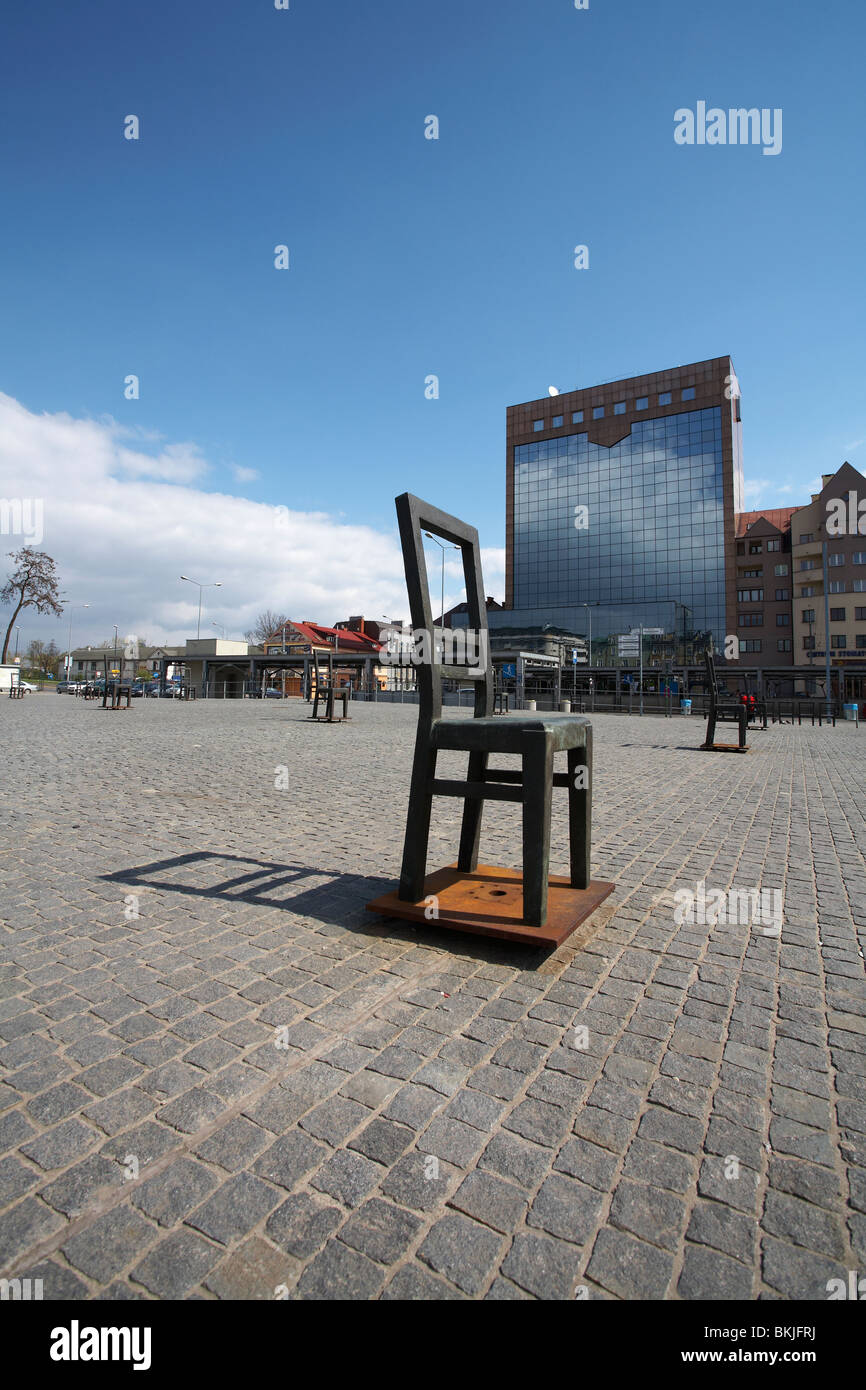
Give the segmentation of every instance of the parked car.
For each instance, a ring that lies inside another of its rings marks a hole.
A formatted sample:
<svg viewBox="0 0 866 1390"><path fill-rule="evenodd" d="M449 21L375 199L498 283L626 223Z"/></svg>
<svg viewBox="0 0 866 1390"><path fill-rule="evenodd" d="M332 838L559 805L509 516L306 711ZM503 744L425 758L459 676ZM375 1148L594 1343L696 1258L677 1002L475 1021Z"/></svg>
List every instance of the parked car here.
<svg viewBox="0 0 866 1390"><path fill-rule="evenodd" d="M83 682L73 681L62 681L57 684L56 689L58 694L76 694L83 686Z"/></svg>
<svg viewBox="0 0 866 1390"><path fill-rule="evenodd" d="M25 693L33 693L37 692L39 687L33 683L18 679L17 686Z"/></svg>

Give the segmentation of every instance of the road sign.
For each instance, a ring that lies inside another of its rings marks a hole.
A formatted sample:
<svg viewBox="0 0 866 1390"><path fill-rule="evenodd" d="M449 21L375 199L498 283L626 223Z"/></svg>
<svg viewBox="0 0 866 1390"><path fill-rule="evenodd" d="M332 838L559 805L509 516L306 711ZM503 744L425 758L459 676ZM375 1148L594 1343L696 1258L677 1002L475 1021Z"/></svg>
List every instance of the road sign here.
<svg viewBox="0 0 866 1390"><path fill-rule="evenodd" d="M576 648L572 648L572 663L576 665L578 662L578 652Z"/></svg>
<svg viewBox="0 0 866 1390"><path fill-rule="evenodd" d="M516 663L504 663L501 668L501 674L503 678L516 678Z"/></svg>

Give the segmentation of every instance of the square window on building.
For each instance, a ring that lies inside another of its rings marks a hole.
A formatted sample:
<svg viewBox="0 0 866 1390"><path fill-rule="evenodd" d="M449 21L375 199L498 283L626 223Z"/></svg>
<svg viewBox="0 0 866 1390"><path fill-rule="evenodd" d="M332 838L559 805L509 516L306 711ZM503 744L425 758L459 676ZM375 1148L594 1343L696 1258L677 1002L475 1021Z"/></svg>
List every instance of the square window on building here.
<svg viewBox="0 0 866 1390"><path fill-rule="evenodd" d="M790 615L786 613L781 613L776 615L776 625L781 627L790 625Z"/></svg>
<svg viewBox="0 0 866 1390"><path fill-rule="evenodd" d="M829 583L829 592L832 594L838 594L846 592L846 585L844 580L831 580Z"/></svg>
<svg viewBox="0 0 866 1390"><path fill-rule="evenodd" d="M866 551L861 551L859 552L854 552L851 557L852 564L859 565L866 564Z"/></svg>
<svg viewBox="0 0 866 1390"><path fill-rule="evenodd" d="M658 402L659 406L670 404L672 399L671 391L659 393Z"/></svg>
<svg viewBox="0 0 866 1390"><path fill-rule="evenodd" d="M593 407L592 414L593 419L599 419L604 418L605 412L604 406Z"/></svg>
<svg viewBox="0 0 866 1390"><path fill-rule="evenodd" d="M808 635L803 637L802 641L803 649L806 650L816 650L816 640L814 635Z"/></svg>
<svg viewBox="0 0 866 1390"><path fill-rule="evenodd" d="M855 609L855 621L866 621L866 606L857 606Z"/></svg>
<svg viewBox="0 0 866 1390"><path fill-rule="evenodd" d="M614 404L614 415L620 415L626 413L626 402L622 401Z"/></svg>
<svg viewBox="0 0 866 1390"><path fill-rule="evenodd" d="M789 568L787 564L780 564L775 566L774 572L777 577L787 576L789 572Z"/></svg>
<svg viewBox="0 0 866 1390"><path fill-rule="evenodd" d="M584 412L581 410L579 410L572 413L572 423L575 424L583 423L584 419Z"/></svg>
<svg viewBox="0 0 866 1390"><path fill-rule="evenodd" d="M860 633L855 636L855 646L859 649L866 648L866 633Z"/></svg>
<svg viewBox="0 0 866 1390"><path fill-rule="evenodd" d="M749 547L749 553L753 555L761 554L763 550L762 542L750 542Z"/></svg>
<svg viewBox="0 0 866 1390"><path fill-rule="evenodd" d="M833 567L843 566L845 563L845 558L844 554L836 552L830 554L828 557L828 566Z"/></svg>
<svg viewBox="0 0 866 1390"><path fill-rule="evenodd" d="M769 538L766 543L767 551L779 551L781 548L781 538Z"/></svg>
<svg viewBox="0 0 866 1390"><path fill-rule="evenodd" d="M846 609L843 607L830 607L830 620L836 622L844 622L846 619Z"/></svg>
<svg viewBox="0 0 866 1390"><path fill-rule="evenodd" d="M803 586L800 590L800 596L803 598L810 598L814 596L815 591L814 586Z"/></svg>
<svg viewBox="0 0 866 1390"><path fill-rule="evenodd" d="M635 410L644 410L648 408L648 397L638 397L635 402Z"/></svg>
<svg viewBox="0 0 866 1390"><path fill-rule="evenodd" d="M552 428L560 428L563 424L563 415L553 416L552 423Z"/></svg>
<svg viewBox="0 0 866 1390"><path fill-rule="evenodd" d="M810 608L802 610L802 623L815 623L815 609Z"/></svg>
<svg viewBox="0 0 866 1390"><path fill-rule="evenodd" d="M783 652L792 650L792 642L790 638L782 638L777 640L777 650Z"/></svg>
<svg viewBox="0 0 866 1390"><path fill-rule="evenodd" d="M799 536L798 544L805 544L813 542L814 538L814 533L804 533Z"/></svg>
<svg viewBox="0 0 866 1390"><path fill-rule="evenodd" d="M847 646L847 638L845 634L831 634L830 645L832 649L845 649Z"/></svg>
<svg viewBox="0 0 866 1390"><path fill-rule="evenodd" d="M775 601L788 601L790 596L790 590L783 588L775 590Z"/></svg>
<svg viewBox="0 0 866 1390"><path fill-rule="evenodd" d="M745 542L737 542L737 555L745 555Z"/></svg>
<svg viewBox="0 0 866 1390"><path fill-rule="evenodd" d="M866 580L855 578L852 582L852 592L866 592Z"/></svg>
<svg viewBox="0 0 866 1390"><path fill-rule="evenodd" d="M683 390L681 400L686 401L695 399L695 387L690 387Z"/></svg>
<svg viewBox="0 0 866 1390"><path fill-rule="evenodd" d="M536 432L542 431L544 428L544 420L534 420L533 423L533 430Z"/></svg>

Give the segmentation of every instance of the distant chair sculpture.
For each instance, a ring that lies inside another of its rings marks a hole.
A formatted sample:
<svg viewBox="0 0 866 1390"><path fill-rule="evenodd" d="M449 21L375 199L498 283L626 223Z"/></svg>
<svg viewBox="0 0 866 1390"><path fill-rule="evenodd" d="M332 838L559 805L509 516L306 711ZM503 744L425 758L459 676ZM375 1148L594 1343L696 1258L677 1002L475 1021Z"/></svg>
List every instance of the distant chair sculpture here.
<svg viewBox="0 0 866 1390"><path fill-rule="evenodd" d="M315 689L313 710L310 719L328 723L345 722L349 719L348 706L350 691L349 686L335 687L333 664L333 653L329 651L327 655L327 680L323 680L323 673L319 663L319 653L314 649L313 654L315 677ZM341 716L334 713L335 703L338 699L342 701L343 712ZM324 714L319 714L320 703L324 709Z"/></svg>
<svg viewBox="0 0 866 1390"><path fill-rule="evenodd" d="M370 911L542 945L557 945L609 895L614 884L590 882L592 741L591 723L586 717L494 716L494 687L478 535L476 529L407 493L396 499L414 636L427 635L430 659L418 663L419 715L399 889L367 905ZM463 664L446 664L445 631L435 634L422 540L425 530L457 546L462 553L471 642L463 648ZM483 800L519 802L523 809L523 874L478 864ZM427 855L433 796L457 797L464 801L457 865L427 876ZM552 787L568 788L570 879L549 879ZM474 718L442 719L444 679L474 682ZM438 779L435 772L439 751L468 753L466 780ZM516 754L523 760L520 770L489 767L490 754ZM554 773L554 754L566 752L568 772Z"/></svg>
<svg viewBox="0 0 866 1390"><path fill-rule="evenodd" d="M733 751L744 753L749 751L746 741L750 712L748 706L738 699L720 696L712 653L708 649L705 653L706 675L709 693L709 704L708 719L705 740L701 747L703 751ZM729 722L738 724L738 744L715 743L715 731L717 722Z"/></svg>
<svg viewBox="0 0 866 1390"><path fill-rule="evenodd" d="M114 710L122 708L131 708L131 686L118 680L106 685L103 693L102 708L109 708Z"/></svg>

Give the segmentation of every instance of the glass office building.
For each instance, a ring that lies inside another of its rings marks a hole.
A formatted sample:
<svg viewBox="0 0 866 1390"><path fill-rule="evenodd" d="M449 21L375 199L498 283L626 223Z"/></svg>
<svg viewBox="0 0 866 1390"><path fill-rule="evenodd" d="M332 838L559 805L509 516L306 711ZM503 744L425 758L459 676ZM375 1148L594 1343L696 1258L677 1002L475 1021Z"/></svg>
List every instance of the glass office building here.
<svg viewBox="0 0 866 1390"><path fill-rule="evenodd" d="M672 661L687 660L711 635L717 651L723 651L734 557L731 548L734 510L742 504L738 388L732 392L733 368L728 357L512 407L508 416L507 560L506 610L490 614L491 629L588 631L591 620L595 664L617 664L616 653L628 647L612 639L643 626L671 637L658 643Z"/></svg>

